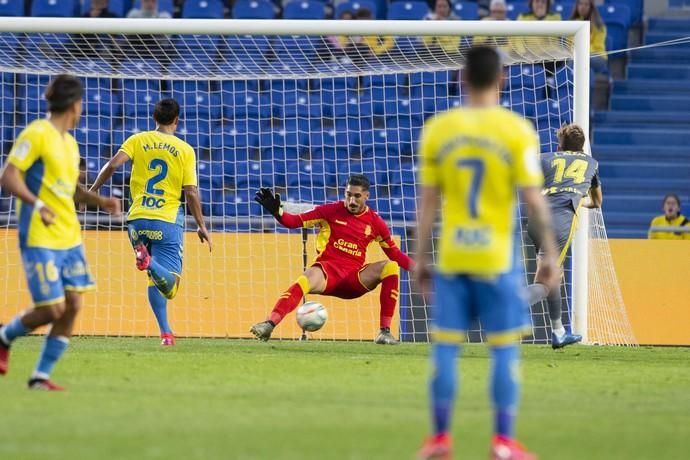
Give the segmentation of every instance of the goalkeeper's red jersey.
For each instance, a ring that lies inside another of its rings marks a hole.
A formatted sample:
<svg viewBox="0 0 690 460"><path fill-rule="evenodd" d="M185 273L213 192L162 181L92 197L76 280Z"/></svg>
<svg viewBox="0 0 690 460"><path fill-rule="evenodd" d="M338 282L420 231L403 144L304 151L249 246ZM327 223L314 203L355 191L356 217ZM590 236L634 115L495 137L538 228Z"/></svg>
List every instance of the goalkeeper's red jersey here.
<svg viewBox="0 0 690 460"><path fill-rule="evenodd" d="M318 206L312 210L298 215L284 213L279 217L279 222L289 228L309 227L319 226L320 230L317 237L317 256L315 262L337 262L344 265L360 267L364 266L367 248L371 242L377 241L390 260L396 261L403 269L410 270L413 264L412 260L397 247L385 222L376 212L367 207L365 211L356 215L349 212L343 201Z"/></svg>

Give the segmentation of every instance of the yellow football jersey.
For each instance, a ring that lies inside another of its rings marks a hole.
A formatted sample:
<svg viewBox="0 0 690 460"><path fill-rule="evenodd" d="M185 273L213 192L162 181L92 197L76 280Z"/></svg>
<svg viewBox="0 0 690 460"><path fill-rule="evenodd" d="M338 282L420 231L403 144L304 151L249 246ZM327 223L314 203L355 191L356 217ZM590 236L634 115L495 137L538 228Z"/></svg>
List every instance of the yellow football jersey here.
<svg viewBox="0 0 690 460"><path fill-rule="evenodd" d="M423 186L439 187L443 197L442 212L442 227L439 245L438 271L448 274L461 273L488 276L506 272L512 267L516 218L516 189L523 187L542 187L543 177L538 158L539 141L535 131L528 121L501 107L484 108L458 108L437 115L426 123L420 143L420 181Z"/></svg>
<svg viewBox="0 0 690 460"><path fill-rule="evenodd" d="M181 224L184 216L181 199L183 186L197 185L195 152L189 144L175 136L157 131L147 131L135 134L129 137L120 148L132 159L132 169L130 183L131 204L128 215L128 220L141 219L152 219Z"/></svg>
<svg viewBox="0 0 690 460"><path fill-rule="evenodd" d="M665 214L654 218L650 223L650 227L663 227L686 226L690 227L690 221L685 216L681 215L670 221L666 219ZM651 229L648 233L649 239L680 240L690 240L690 232L660 232L656 231L652 233Z"/></svg>
<svg viewBox="0 0 690 460"><path fill-rule="evenodd" d="M39 213L35 211L34 207L25 205L17 199L17 213L20 243L20 247L35 247L51 249L69 249L81 244L81 230L75 209L74 196L79 176L79 150L77 142L70 133L61 134L47 118L31 122L18 136L8 158L8 162L16 167L22 172L27 187L55 213L55 222L49 226L43 225Z"/></svg>

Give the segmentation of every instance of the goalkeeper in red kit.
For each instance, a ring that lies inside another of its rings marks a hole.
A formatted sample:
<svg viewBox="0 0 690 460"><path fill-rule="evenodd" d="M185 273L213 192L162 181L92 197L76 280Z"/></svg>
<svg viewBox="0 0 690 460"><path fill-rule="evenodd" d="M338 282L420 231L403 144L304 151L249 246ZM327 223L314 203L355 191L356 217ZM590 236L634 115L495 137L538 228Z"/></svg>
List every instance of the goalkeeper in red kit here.
<svg viewBox="0 0 690 460"><path fill-rule="evenodd" d="M380 296L380 331L375 340L376 344L398 344L389 330L399 294L399 266L408 271L412 269L414 262L397 247L386 224L378 214L367 206L369 195L369 181L364 175L351 175L347 181L344 200L319 206L307 212L296 215L283 212L279 195L266 188L262 188L256 194L255 200L274 216L279 223L288 228L312 227L319 226L320 230L317 239L317 257L311 266L281 295L267 320L253 325L250 330L259 340L268 341L275 327L298 306L306 294L319 294L347 299L357 298L382 285ZM377 241L390 260L379 261L369 264L365 263L367 246L373 241Z"/></svg>

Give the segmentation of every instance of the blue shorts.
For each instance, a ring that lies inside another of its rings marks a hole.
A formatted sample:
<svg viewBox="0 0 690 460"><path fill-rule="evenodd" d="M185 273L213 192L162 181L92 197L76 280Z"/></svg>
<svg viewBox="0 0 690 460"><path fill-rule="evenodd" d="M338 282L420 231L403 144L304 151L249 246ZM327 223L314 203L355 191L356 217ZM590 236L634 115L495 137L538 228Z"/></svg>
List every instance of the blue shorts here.
<svg viewBox="0 0 690 460"><path fill-rule="evenodd" d="M437 273L434 277L435 298L432 312L433 322L432 338L437 342L456 343L465 341L467 332L475 319L479 321L489 343L498 346L517 342L525 335L531 333L531 326L523 275L518 271L491 277L481 277L466 275L446 275Z"/></svg>
<svg viewBox="0 0 690 460"><path fill-rule="evenodd" d="M136 219L128 222L128 233L130 241L133 247L141 243L146 246L151 256L155 257L156 261L167 270L181 276L183 255L183 232L182 227L176 224L152 219Z"/></svg>
<svg viewBox="0 0 690 460"><path fill-rule="evenodd" d="M85 259L83 247L80 245L70 249L60 250L42 248L28 247L21 249L21 254L28 286L35 307L50 305L63 302L65 298L64 291L71 291L82 292L95 289L95 284Z"/></svg>

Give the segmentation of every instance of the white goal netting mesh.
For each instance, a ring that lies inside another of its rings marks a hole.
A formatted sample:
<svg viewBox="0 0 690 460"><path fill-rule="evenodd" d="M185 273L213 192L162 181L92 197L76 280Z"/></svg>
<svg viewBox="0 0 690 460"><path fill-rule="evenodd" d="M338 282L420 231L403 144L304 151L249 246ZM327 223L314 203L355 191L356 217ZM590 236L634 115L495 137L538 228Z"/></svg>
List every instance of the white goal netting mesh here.
<svg viewBox="0 0 690 460"><path fill-rule="evenodd" d="M193 223L188 219L183 278L179 295L169 305L170 322L178 336L247 337L250 325L264 319L281 293L302 271L314 256L314 232L283 230L251 199L260 185L275 188L290 206L305 206L340 199L347 175L364 172L373 184L370 204L388 224L405 252L414 245L416 202L416 143L425 119L436 112L462 105L465 96L459 78L464 52L475 41L499 46L505 55L507 78L501 104L532 120L539 133L543 152L556 148L555 129L573 119L572 43L566 38L508 37L376 37L274 36L9 34L1 33L0 52L2 115L0 130L3 164L15 136L30 121L46 114L43 92L51 75L66 72L81 76L85 84L84 114L75 133L84 161L82 179L87 186L130 134L153 128L152 111L156 100L172 95L183 107L178 134L197 150L199 185L204 214L214 235L215 249L211 255L195 238ZM78 334L158 335L156 324L146 300L146 277L134 269L134 258L121 222L90 209L81 212L87 256L98 283L98 292L89 295L78 323ZM602 221L593 220L591 263L598 267L597 276L591 277L592 308L601 321L590 321L591 334L601 343L634 343L615 278ZM30 304L17 250L13 200L4 194L0 198L0 266L0 319L5 320ZM329 322L313 338L370 340L377 330L379 310L377 293L352 301L320 298L329 310ZM428 341L428 308L403 271L395 327L404 341ZM129 171L123 168L100 193L120 197L127 209ZM529 341L544 342L549 336L548 316L541 305L532 308L534 335ZM273 333L275 338L298 338L301 333L290 317ZM531 282L534 269L534 252L523 230L527 280ZM570 273L566 270L563 304L569 306ZM370 260L384 257L378 248L371 248ZM480 329L470 334L473 341L482 338Z"/></svg>

